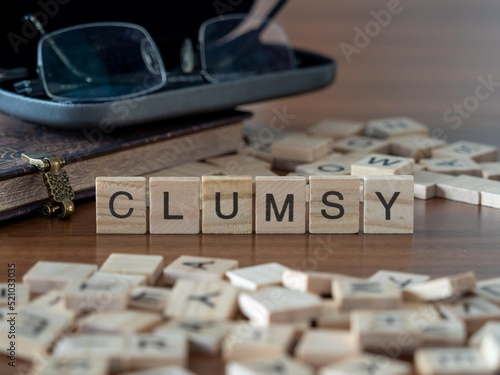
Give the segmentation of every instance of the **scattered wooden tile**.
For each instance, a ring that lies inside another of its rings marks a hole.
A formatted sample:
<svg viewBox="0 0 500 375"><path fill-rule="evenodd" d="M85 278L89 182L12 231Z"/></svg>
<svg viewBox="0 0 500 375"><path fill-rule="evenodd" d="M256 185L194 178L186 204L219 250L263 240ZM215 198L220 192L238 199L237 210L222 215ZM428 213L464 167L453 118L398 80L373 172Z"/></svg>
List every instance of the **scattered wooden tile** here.
<svg viewBox="0 0 500 375"><path fill-rule="evenodd" d="M366 176L364 179L364 208L363 229L364 233L381 233L404 234L413 233L414 227L414 180L413 176Z"/></svg>
<svg viewBox="0 0 500 375"><path fill-rule="evenodd" d="M415 297L425 301L455 300L460 297L465 293L473 290L476 286L476 278L474 272L465 272L467 273L462 273L438 278L430 280L426 282L407 287L406 292Z"/></svg>
<svg viewBox="0 0 500 375"><path fill-rule="evenodd" d="M496 208L500 208L500 187L491 187L489 188L485 188L485 189L481 191L481 196L480 198L482 207L483 206Z"/></svg>
<svg viewBox="0 0 500 375"><path fill-rule="evenodd" d="M321 328L334 329L347 330L351 329L350 328L351 311L343 311L339 308L338 304L335 300L327 299L322 300L318 316L315 320L314 323L316 327Z"/></svg>
<svg viewBox="0 0 500 375"><path fill-rule="evenodd" d="M223 279L226 272L238 268L239 264L238 260L228 259L203 257L189 256L182 255L164 268L163 273L164 281L166 285L173 285L178 280L183 279L205 281Z"/></svg>
<svg viewBox="0 0 500 375"><path fill-rule="evenodd" d="M390 140L391 148L390 153L394 155L408 157L415 159L417 161L423 158L431 158L433 149L446 145L446 141L438 138L433 138L428 136L416 135L406 136L397 137Z"/></svg>
<svg viewBox="0 0 500 375"><path fill-rule="evenodd" d="M429 127L409 117L394 117L390 118L386 118L371 120L367 122L365 134L369 136L386 139L396 137L410 135L418 135L427 136L429 132Z"/></svg>
<svg viewBox="0 0 500 375"><path fill-rule="evenodd" d="M346 175L350 173L350 163L345 162L339 154L334 153L315 162L311 163L304 164L300 164L295 167L295 171L296 175L301 175L307 177L314 175L325 175L329 176L336 175Z"/></svg>
<svg viewBox="0 0 500 375"><path fill-rule="evenodd" d="M363 280L357 280L338 278L333 281L333 293L340 309L342 310L365 309L392 309L400 307L402 300L402 294L400 288L390 281L384 280L379 281Z"/></svg>
<svg viewBox="0 0 500 375"><path fill-rule="evenodd" d="M232 284L237 287L246 290L254 291L261 288L268 286L282 285L282 280L284 272L290 268L275 262L270 263L267 263L244 267L227 271L225 274Z"/></svg>
<svg viewBox="0 0 500 375"><path fill-rule="evenodd" d="M147 230L146 199L146 177L96 177L96 230L98 234L144 234Z"/></svg>
<svg viewBox="0 0 500 375"><path fill-rule="evenodd" d="M411 322L418 328L418 341L421 347L456 347L465 345L468 334L465 322L460 320L442 320L433 320L421 322Z"/></svg>
<svg viewBox="0 0 500 375"><path fill-rule="evenodd" d="M241 293L239 296L239 304L240 310L253 324L266 326L272 323L284 323L308 321L314 319L318 316L321 303L321 298L311 293L292 290L278 286L271 286L249 293Z"/></svg>
<svg viewBox="0 0 500 375"><path fill-rule="evenodd" d="M180 332L159 332L152 334L142 334L129 336L126 349L122 356L127 359L127 368L131 371L167 366L187 367L189 350L187 336Z"/></svg>
<svg viewBox="0 0 500 375"><path fill-rule="evenodd" d="M309 179L310 188L309 211L309 233L334 233L338 234L359 233L359 190L360 179L356 176L311 176Z"/></svg>
<svg viewBox="0 0 500 375"><path fill-rule="evenodd" d="M23 282L29 285L32 293L38 294L45 293L54 289L61 290L65 288L70 281L75 280L83 280L91 276L97 270L97 266L92 264L62 262L38 261L35 265L30 268L22 277Z"/></svg>
<svg viewBox="0 0 500 375"><path fill-rule="evenodd" d="M416 351L414 359L416 370L419 375L491 375L492 373L488 368L485 361L478 349L470 348L437 348L433 349L420 349Z"/></svg>
<svg viewBox="0 0 500 375"><path fill-rule="evenodd" d="M493 278L477 281L476 287L473 292L477 295L487 299L499 305L500 305L500 277Z"/></svg>
<svg viewBox="0 0 500 375"><path fill-rule="evenodd" d="M105 311L112 311L123 310L127 307L129 299L130 289L134 286L145 284L145 276L128 275L124 275L100 272L96 272L88 280L76 280L68 284L63 293L66 308L80 312Z"/></svg>
<svg viewBox="0 0 500 375"><path fill-rule="evenodd" d="M480 351L488 368L494 373L497 374L500 372L500 332L496 331L486 333L482 340L480 347Z"/></svg>
<svg viewBox="0 0 500 375"><path fill-rule="evenodd" d="M15 316L7 316L7 323L0 326L0 352L10 356L9 349L12 345L11 341L15 341L15 356L19 359L29 361L33 361L41 357L46 357L49 353L53 345L65 332L69 332L72 327L74 319L74 315L63 311L49 310L44 310L33 307L27 307L25 306L17 311ZM14 328L15 340L9 339L10 328L12 323L8 322L10 318L14 323Z"/></svg>
<svg viewBox="0 0 500 375"><path fill-rule="evenodd" d="M162 170L147 175L145 176L149 178L154 177L192 177L213 176L222 176L227 174L224 169L217 166L199 161L195 161L182 164Z"/></svg>
<svg viewBox="0 0 500 375"><path fill-rule="evenodd" d="M295 133L271 143L271 154L273 159L284 160L288 160L302 162L312 162L326 156L332 151L333 143L331 139L320 136L311 136L304 133Z"/></svg>
<svg viewBox="0 0 500 375"><path fill-rule="evenodd" d="M117 374L118 375L195 375L194 373L184 368L176 366L166 366L164 367L159 367L152 369L142 370L136 371Z"/></svg>
<svg viewBox="0 0 500 375"><path fill-rule="evenodd" d="M149 182L150 222L150 234L198 234L200 231L200 177L150 177Z"/></svg>
<svg viewBox="0 0 500 375"><path fill-rule="evenodd" d="M410 158L372 153L359 161L351 165L351 174L356 176L379 175L409 175L413 173L414 160Z"/></svg>
<svg viewBox="0 0 500 375"><path fill-rule="evenodd" d="M207 320L191 319L175 319L154 328L154 332L160 333L166 331L180 331L187 335L189 343L190 349L193 353L198 353L210 355L219 355L221 351L221 345L223 340L233 326L233 322Z"/></svg>
<svg viewBox="0 0 500 375"><path fill-rule="evenodd" d="M248 361L240 362L232 361L226 364L226 375L273 375L277 374L296 375L314 375L314 370L308 366L288 356L281 356L277 358L262 359L256 358Z"/></svg>
<svg viewBox="0 0 500 375"><path fill-rule="evenodd" d="M294 350L294 355L298 360L311 366L317 368L348 358L360 353L360 349L358 344L349 331L344 330L324 329L310 329L303 334Z"/></svg>
<svg viewBox="0 0 500 375"><path fill-rule="evenodd" d="M149 285L154 285L158 279L162 272L164 264L164 260L163 256L157 255L141 255L133 254L111 253L101 266L99 270L102 272L121 274L145 276Z"/></svg>
<svg viewBox="0 0 500 375"><path fill-rule="evenodd" d="M33 373L33 375L108 375L110 365L107 360L100 358L71 358L67 359L54 357L49 357L42 367Z"/></svg>
<svg viewBox="0 0 500 375"><path fill-rule="evenodd" d="M271 164L268 160L263 160L251 155L243 153L236 153L234 154L226 155L210 158L205 160L206 163L214 165L220 167L229 175L241 175L244 170L249 168L258 167L264 169L271 169Z"/></svg>
<svg viewBox="0 0 500 375"><path fill-rule="evenodd" d="M251 234L253 231L253 178L250 176L202 176L202 233L207 234Z"/></svg>
<svg viewBox="0 0 500 375"><path fill-rule="evenodd" d="M420 159L419 163L423 165L427 171L438 173L458 176L464 174L474 176L481 177L482 171L480 167L476 162L471 159L467 158L427 158L425 159Z"/></svg>
<svg viewBox="0 0 500 375"><path fill-rule="evenodd" d="M494 333L496 335L500 335L500 321L488 321L478 330L469 337L467 342L468 346L479 348L485 336L490 333Z"/></svg>
<svg viewBox="0 0 500 375"><path fill-rule="evenodd" d="M241 152L245 154L253 156L261 160L272 162L271 147L273 143L290 135L294 134L294 132L281 129L272 129L265 127L244 126L243 135L247 145Z"/></svg>
<svg viewBox="0 0 500 375"><path fill-rule="evenodd" d="M282 283L286 288L303 292L308 292L322 296L332 296L332 282L337 277L342 277L341 275L325 272L303 271L292 269L288 269L283 272Z"/></svg>
<svg viewBox="0 0 500 375"><path fill-rule="evenodd" d="M398 286L403 290L412 285L415 285L424 282L428 281L431 277L429 275L417 274L388 270L379 270L368 279L371 280L387 280L392 282Z"/></svg>
<svg viewBox="0 0 500 375"><path fill-rule="evenodd" d="M171 290L167 288L161 287L137 286L131 289L129 298L128 307L134 309L151 311L158 312L162 312L166 307L170 298L171 294Z"/></svg>
<svg viewBox="0 0 500 375"><path fill-rule="evenodd" d="M238 289L227 282L222 280L204 281L178 280L172 290L170 301L164 313L166 317L180 319L228 320L234 318L237 311L237 305Z"/></svg>
<svg viewBox="0 0 500 375"><path fill-rule="evenodd" d="M125 310L123 311L109 311L93 313L81 319L77 326L80 332L85 333L97 333L120 334L130 334L146 332L154 326L158 324L162 321L162 316L158 313L130 310Z"/></svg>
<svg viewBox="0 0 500 375"><path fill-rule="evenodd" d="M457 319L465 321L467 328L468 334L471 334L475 332L489 320L500 320L500 307L482 297L470 297L459 300L449 306L444 304L440 306L441 311L447 316L453 319Z"/></svg>
<svg viewBox="0 0 500 375"><path fill-rule="evenodd" d="M467 175L460 175L454 178L441 181L436 184L436 196L447 199L472 204L479 205L481 202L481 191L489 188L500 187L500 182Z"/></svg>
<svg viewBox="0 0 500 375"><path fill-rule="evenodd" d="M414 197L420 199L428 199L436 197L436 187L437 183L445 181L448 179L453 179L453 176L439 173L432 172L424 170L414 171Z"/></svg>
<svg viewBox="0 0 500 375"><path fill-rule="evenodd" d="M334 151L343 152L345 153L350 152L379 153L382 154L386 154L390 152L390 144L388 141L364 136L356 135L358 136L352 136L335 142L333 147Z"/></svg>
<svg viewBox="0 0 500 375"><path fill-rule="evenodd" d="M446 158L467 157L477 162L484 162L497 161L498 148L494 146L468 141L458 141L443 147L432 150L432 158Z"/></svg>
<svg viewBox="0 0 500 375"><path fill-rule="evenodd" d="M306 182L305 177L298 176L276 177L257 176L255 179L256 183L255 204L255 232L259 234L305 234L306 212L306 204L305 200L306 190Z"/></svg>
<svg viewBox="0 0 500 375"><path fill-rule="evenodd" d="M499 161L496 161L492 162L487 162L479 163L480 168L482 169L482 177L488 179L500 181L500 163Z"/></svg>
<svg viewBox="0 0 500 375"><path fill-rule="evenodd" d="M25 283L17 283L9 285L8 283L0 283L0 307L8 306L19 307L29 302L30 296L30 288L29 284Z"/></svg>
<svg viewBox="0 0 500 375"><path fill-rule="evenodd" d="M312 135L321 136L325 136L333 138L334 140L338 140L349 137L361 134L364 132L365 127L364 122L344 119L325 118L310 126L306 130L306 132Z"/></svg>
<svg viewBox="0 0 500 375"><path fill-rule="evenodd" d="M222 358L226 361L237 361L254 360L255 358L264 359L280 357L287 354L291 348L295 338L296 330L294 326L289 324L274 324L268 327L257 327L250 324L246 321L243 321L234 325L224 339L222 343Z"/></svg>
<svg viewBox="0 0 500 375"><path fill-rule="evenodd" d="M411 364L405 361L388 358L384 358L379 355L364 353L357 356L343 360L321 368L319 375L391 375L412 375L412 368Z"/></svg>

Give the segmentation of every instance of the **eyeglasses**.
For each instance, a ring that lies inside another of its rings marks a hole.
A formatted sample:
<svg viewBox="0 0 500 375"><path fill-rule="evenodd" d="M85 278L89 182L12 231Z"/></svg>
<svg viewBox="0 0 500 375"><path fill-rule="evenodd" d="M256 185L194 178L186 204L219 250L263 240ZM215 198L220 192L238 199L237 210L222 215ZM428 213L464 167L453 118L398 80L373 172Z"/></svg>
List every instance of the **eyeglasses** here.
<svg viewBox="0 0 500 375"><path fill-rule="evenodd" d="M160 50L149 33L141 26L129 23L113 22L84 24L45 34L42 25L31 15L31 20L43 35L39 42L37 62L39 80L26 80L13 84L16 93L34 96L45 95L57 101L76 102L99 102L137 97L162 89L169 82L182 81L193 74L183 77L167 74ZM285 31L272 19L287 0L282 0L264 17L255 17L244 15L235 15L215 18L204 22L200 27L196 52L189 40L185 41L181 53L182 72L191 73L198 64L201 68L195 75L200 78L193 80L217 83L239 79L255 75L292 69L297 65Z"/></svg>

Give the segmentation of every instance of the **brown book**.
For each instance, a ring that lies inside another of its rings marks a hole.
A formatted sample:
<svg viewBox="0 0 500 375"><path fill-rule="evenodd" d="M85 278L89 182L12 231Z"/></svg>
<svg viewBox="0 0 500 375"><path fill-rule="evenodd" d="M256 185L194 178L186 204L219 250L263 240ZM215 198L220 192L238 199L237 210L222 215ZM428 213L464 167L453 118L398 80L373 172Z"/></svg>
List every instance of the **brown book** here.
<svg viewBox="0 0 500 375"><path fill-rule="evenodd" d="M252 116L250 112L234 110L218 113L207 114L123 128L111 129L103 127L90 129L70 131L19 122L12 118L0 116L0 222L36 212L49 201L49 195L41 174L38 169L21 158L22 154L37 158L54 156L63 157L66 162L65 168L75 195L75 202L95 196L95 178L99 176L135 176L147 174L179 164L233 152L241 145L244 120Z"/></svg>

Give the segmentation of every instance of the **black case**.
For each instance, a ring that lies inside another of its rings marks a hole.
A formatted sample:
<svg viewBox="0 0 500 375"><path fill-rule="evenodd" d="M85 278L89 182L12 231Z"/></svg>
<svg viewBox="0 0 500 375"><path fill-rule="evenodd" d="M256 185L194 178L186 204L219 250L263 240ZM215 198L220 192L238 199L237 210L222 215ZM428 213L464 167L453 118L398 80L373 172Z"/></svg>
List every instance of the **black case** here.
<svg viewBox="0 0 500 375"><path fill-rule="evenodd" d="M264 74L234 81L214 84L202 82L168 85L161 90L138 98L111 102L91 103L62 103L47 99L32 98L17 94L11 89L12 83L2 83L0 90L0 112L25 121L60 128L87 128L101 125L118 127L183 116L229 109L242 105L318 90L334 81L336 69L335 61L331 58L308 51L294 49L298 65L297 69L275 73ZM168 71L179 68L181 42L186 38L197 41L199 27L205 20L225 14L251 13L254 0L210 0L154 1L146 0L127 3L105 3L95 0L4 0L4 10L0 16L0 33L2 37L0 47L0 68L28 67L31 78L36 78L36 49L40 36L22 17L32 12L49 32L74 25L92 22L117 21L135 23L147 29L157 43Z"/></svg>

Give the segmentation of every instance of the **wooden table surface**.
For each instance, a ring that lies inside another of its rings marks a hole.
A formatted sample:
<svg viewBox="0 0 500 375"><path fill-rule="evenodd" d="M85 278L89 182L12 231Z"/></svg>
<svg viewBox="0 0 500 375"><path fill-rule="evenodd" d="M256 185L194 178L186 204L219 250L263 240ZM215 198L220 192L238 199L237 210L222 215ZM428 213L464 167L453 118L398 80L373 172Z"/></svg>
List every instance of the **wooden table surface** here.
<svg viewBox="0 0 500 375"><path fill-rule="evenodd" d="M325 117L365 120L384 117L408 116L427 124L449 141L466 139L500 146L500 48L500 2L495 0L469 1L401 0L398 14L391 14L391 20L363 46L355 44L356 30L373 27L374 13L387 8L391 1L375 1L310 0L290 2L278 19L288 32L292 44L334 57L338 63L338 76L334 84L320 91L245 107L256 114L250 121L254 126L268 127L276 111L285 111L292 117L286 129L301 129ZM95 209L93 201L78 205L73 220L64 221L33 218L3 225L0 229L0 280L6 280L7 263L16 263L18 278L38 260L91 262L101 264L111 252L163 255L167 263L181 254L237 258L242 266L274 261L299 269L337 272L360 276L368 276L380 269L425 273L437 276L473 270L480 279L500 275L500 210L437 199L415 202L415 233L411 235L193 235L178 236L158 235L95 235ZM197 359L191 367L204 375L222 374L222 365L207 359ZM470 99L484 80L492 81L488 98ZM465 110L451 119L445 115L465 102ZM356 52L346 58L343 52L349 43Z"/></svg>

